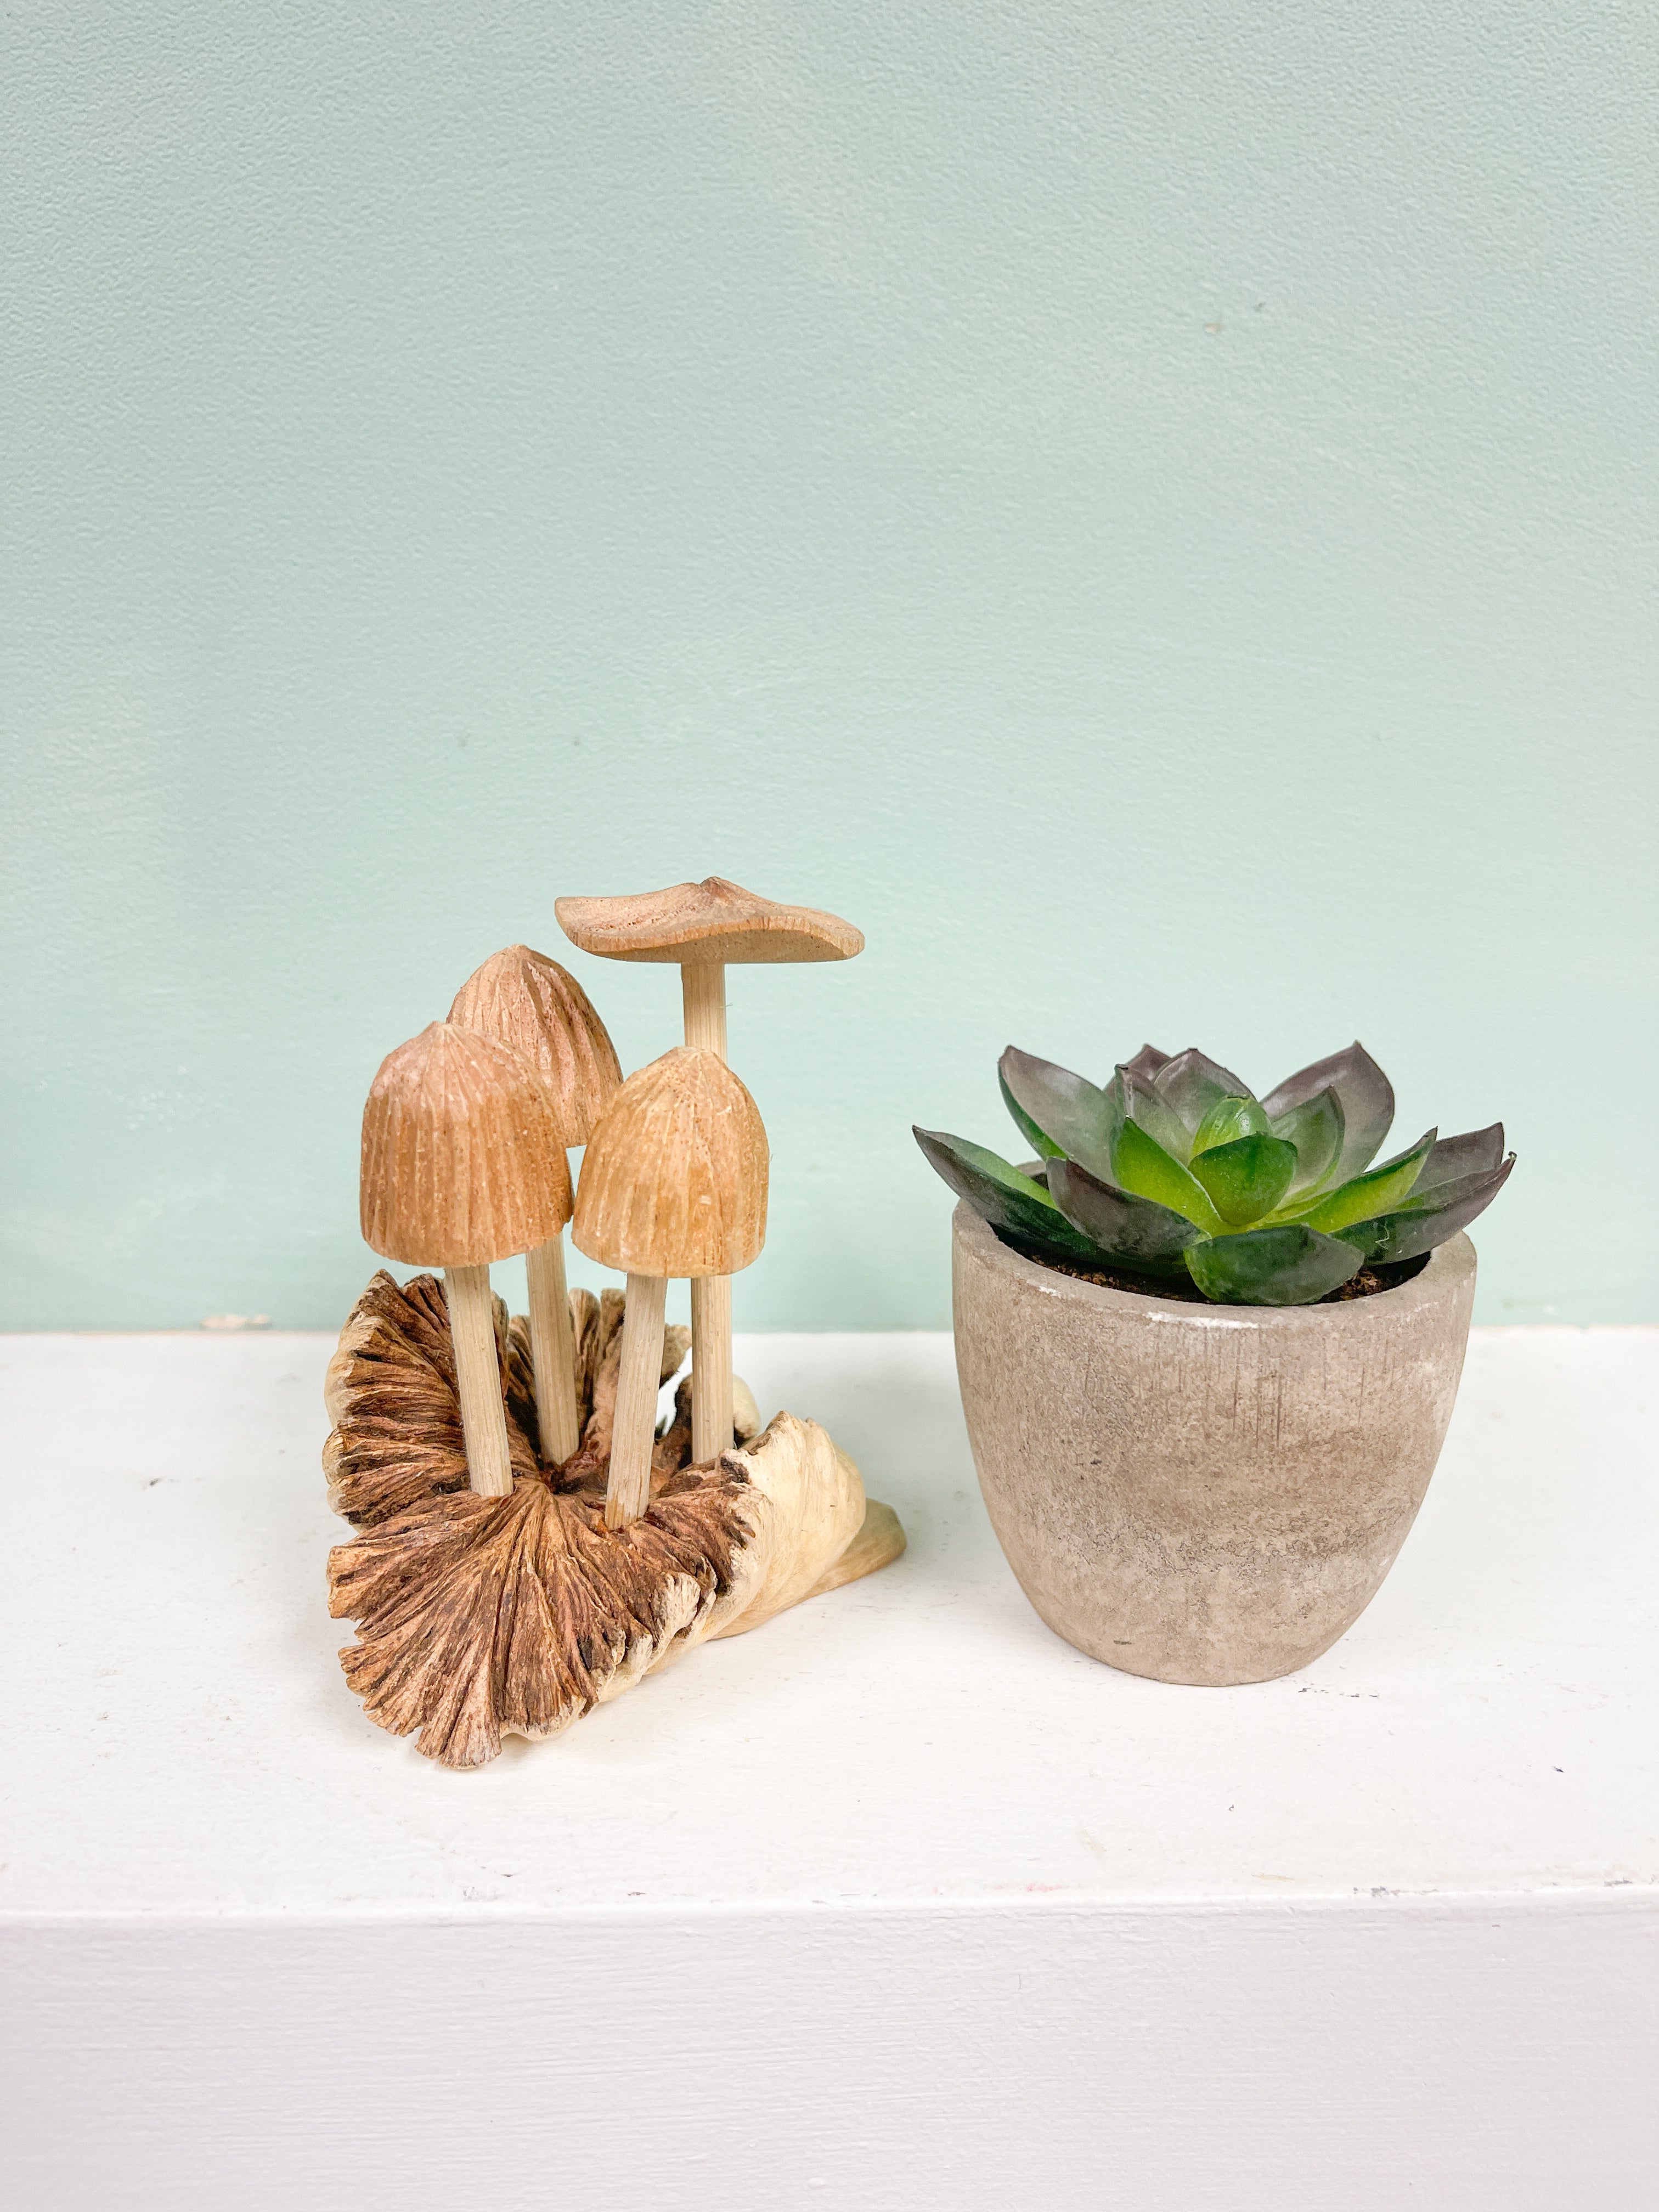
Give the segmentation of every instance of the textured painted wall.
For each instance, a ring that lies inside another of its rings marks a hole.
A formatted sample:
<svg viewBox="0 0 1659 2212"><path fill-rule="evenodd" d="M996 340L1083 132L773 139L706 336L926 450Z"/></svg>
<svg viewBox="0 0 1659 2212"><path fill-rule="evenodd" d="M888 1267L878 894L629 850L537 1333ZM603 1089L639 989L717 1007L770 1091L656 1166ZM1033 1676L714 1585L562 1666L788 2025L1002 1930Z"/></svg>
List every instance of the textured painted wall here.
<svg viewBox="0 0 1659 2212"><path fill-rule="evenodd" d="M1653 1319L1656 1222L1644 1160L1653 1088L1659 573L1655 8L1385 0L1373 9L1053 0L413 6L25 4L0 26L4 793L3 1319L17 1326L187 1325L226 1309L331 1324L368 1266L355 1227L360 1098L382 1052L439 1012L474 963L516 936L559 952L552 899L718 872L860 921L870 949L850 967L733 975L732 1045L775 1139L772 1244L738 1291L738 1327L940 1325L947 1319L946 1196L912 1148L913 1118L1003 1141L993 1062L1008 1040L1100 1074L1141 1042L1197 1042L1264 1082L1358 1033L1396 1076L1404 1130L1507 1118L1522 1164L1480 1231L1486 1318ZM634 1065L675 1039L674 974L572 957Z"/></svg>

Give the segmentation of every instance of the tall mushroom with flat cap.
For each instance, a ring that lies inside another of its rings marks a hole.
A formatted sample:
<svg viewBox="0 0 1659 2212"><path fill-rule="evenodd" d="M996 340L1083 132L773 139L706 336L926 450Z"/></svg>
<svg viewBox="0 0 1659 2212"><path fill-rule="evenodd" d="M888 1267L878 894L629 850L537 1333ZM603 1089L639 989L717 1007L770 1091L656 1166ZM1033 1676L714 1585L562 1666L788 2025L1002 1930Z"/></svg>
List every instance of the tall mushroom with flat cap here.
<svg viewBox="0 0 1659 2212"><path fill-rule="evenodd" d="M573 1236L579 1250L629 1277L605 1505L606 1526L622 1528L645 1511L648 1498L667 1279L728 1277L756 1259L764 1242L769 1158L764 1127L750 1095L715 1052L682 1047L638 1071L623 1084L590 1138L580 1179Z"/></svg>
<svg viewBox="0 0 1659 2212"><path fill-rule="evenodd" d="M471 1486L485 1496L506 1496L513 1488L489 1265L556 1238L573 1211L568 1166L545 1084L516 1052L495 1039L447 1023L435 1023L386 1057L370 1088L362 1121L360 1198L362 1234L374 1250L396 1261L442 1269Z"/></svg>
<svg viewBox="0 0 1659 2212"><path fill-rule="evenodd" d="M713 877L642 895L556 900L555 913L567 935L580 950L615 959L678 964L682 970L685 1045L725 1058L726 1048L725 969L727 964L801 963L843 960L861 951L865 939L857 927L825 911L773 902L726 879ZM730 1271L694 1278L691 1292L693 1344L693 1457L700 1464L713 1459L732 1443Z"/></svg>
<svg viewBox="0 0 1659 2212"><path fill-rule="evenodd" d="M464 983L449 1011L449 1023L495 1038L514 1049L537 1071L549 1089L562 1148L583 1146L621 1083L620 1065L607 1030L576 978L550 957L519 943L495 954ZM547 1464L562 1464L580 1445L571 1318L561 1231L526 1253L530 1332L541 1456Z"/></svg>

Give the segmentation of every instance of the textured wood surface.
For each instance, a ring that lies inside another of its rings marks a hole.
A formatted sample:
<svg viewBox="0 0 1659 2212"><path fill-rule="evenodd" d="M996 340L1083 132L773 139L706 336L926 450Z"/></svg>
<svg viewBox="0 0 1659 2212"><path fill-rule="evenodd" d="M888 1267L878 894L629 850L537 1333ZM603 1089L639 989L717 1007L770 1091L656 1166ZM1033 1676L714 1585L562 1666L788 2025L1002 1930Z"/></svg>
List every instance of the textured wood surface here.
<svg viewBox="0 0 1659 2212"><path fill-rule="evenodd" d="M374 1720L447 1765L470 1767L494 1757L504 1733L550 1735L701 1639L742 1632L817 1590L855 1545L866 1572L902 1548L863 1542L871 1512L856 1468L817 1424L782 1413L757 1437L751 1431L711 1468L690 1468L690 1390L682 1383L672 1419L653 1447L648 1510L622 1529L605 1526L605 1490L626 1310L620 1293L572 1294L576 1368L586 1417L582 1451L550 1480L538 1464L527 1328L495 1301L495 1337L514 1483L509 1497L483 1498L467 1488L451 1342L441 1285L423 1275L400 1287L384 1272L373 1279L344 1327L325 1386L332 1430L323 1455L331 1501L360 1531L329 1555L330 1611L358 1622L358 1640L340 1653L344 1673ZM666 1331L661 1366L669 1373L685 1355L687 1331Z"/></svg>
<svg viewBox="0 0 1659 2212"><path fill-rule="evenodd" d="M693 1352L693 1450L698 1462L713 1459L732 1442L732 1297L730 1279L723 1274L694 1279L690 1296ZM726 1054L726 1001L724 963L710 961L682 967L684 1044L690 1048L711 1052L724 1060Z"/></svg>
<svg viewBox="0 0 1659 2212"><path fill-rule="evenodd" d="M484 1266L558 1236L573 1210L568 1167L548 1089L518 1053L490 1037L436 1022L386 1056L370 1088L362 1121L360 1196L362 1237L382 1256L419 1267Z"/></svg>
<svg viewBox="0 0 1659 2212"><path fill-rule="evenodd" d="M726 879L713 877L645 894L556 900L555 915L568 937L584 951L618 959L660 963L767 963L819 962L849 958L863 949L864 937L855 927L825 911L776 903Z"/></svg>
<svg viewBox="0 0 1659 2212"><path fill-rule="evenodd" d="M605 1520L608 1528L622 1528L644 1512L648 1504L664 1322L665 1280L661 1275L629 1275L612 1447L606 1490Z"/></svg>
<svg viewBox="0 0 1659 2212"><path fill-rule="evenodd" d="M559 1465L576 1452L580 1440L580 1425L574 1384L574 1350L562 1236L531 1249L526 1255L528 1320L543 1457L550 1465Z"/></svg>
<svg viewBox="0 0 1659 2212"><path fill-rule="evenodd" d="M481 1496L506 1496L512 1488L511 1467L497 1361L489 1269L482 1266L447 1268L444 1277L445 1300L453 1347L454 1367L471 1488Z"/></svg>
<svg viewBox="0 0 1659 2212"><path fill-rule="evenodd" d="M489 1036L514 1048L535 1068L550 1088L564 1146L585 1146L593 1126L622 1083L620 1065L607 1030L577 979L550 957L520 944L504 948L480 966L457 993L447 1018L452 1024Z"/></svg>
<svg viewBox="0 0 1659 2212"><path fill-rule="evenodd" d="M740 1081L715 1054L680 1047L629 1076L592 1135L582 1164L573 1232L577 1247L590 1257L627 1273L678 1278L733 1273L752 1262L764 1243L769 1158L765 1132L756 1104Z"/></svg>

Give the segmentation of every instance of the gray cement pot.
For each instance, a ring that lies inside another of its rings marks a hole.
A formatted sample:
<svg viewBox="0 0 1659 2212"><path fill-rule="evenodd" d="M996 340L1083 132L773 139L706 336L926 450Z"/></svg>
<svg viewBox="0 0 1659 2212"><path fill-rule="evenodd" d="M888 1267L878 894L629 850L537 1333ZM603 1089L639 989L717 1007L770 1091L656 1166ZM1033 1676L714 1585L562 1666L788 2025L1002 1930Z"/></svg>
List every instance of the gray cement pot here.
<svg viewBox="0 0 1659 2212"><path fill-rule="evenodd" d="M1442 1447L1461 1375L1476 1277L1474 1249L1462 1234L1437 1249L1417 1277L1389 1291L1344 1304L1283 1309L1199 1305L1121 1292L1054 1273L1015 1255L963 1204L952 1221L957 1363L970 1442L990 1518L1017 1578L1043 1620L1079 1649L1127 1672L1176 1683L1224 1686L1272 1679L1311 1662L1352 1624L1380 1586L1417 1514Z"/></svg>

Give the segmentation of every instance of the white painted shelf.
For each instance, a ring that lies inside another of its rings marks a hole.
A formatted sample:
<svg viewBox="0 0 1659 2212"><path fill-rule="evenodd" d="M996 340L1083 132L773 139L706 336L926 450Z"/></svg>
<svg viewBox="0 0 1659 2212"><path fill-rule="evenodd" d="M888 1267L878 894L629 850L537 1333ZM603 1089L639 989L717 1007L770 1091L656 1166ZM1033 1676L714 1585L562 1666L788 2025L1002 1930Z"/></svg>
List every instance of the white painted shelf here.
<svg viewBox="0 0 1659 2212"><path fill-rule="evenodd" d="M739 1339L738 1364L762 1401L822 1418L906 1522L912 1549L895 1568L689 1659L546 1745L518 1743L477 1775L441 1771L368 1724L343 1683L321 1589L325 1552L344 1534L322 1496L321 1335L3 1339L9 1723L0 1921L7 1975L0 2201L20 2212L194 2206L288 2212L650 2202L696 2208L1133 2208L1133 2212L1643 2210L1659 2200L1659 1330L1478 1331L1443 1464L1394 1575L1351 1635L1304 1675L1246 1690L1181 1690L1120 1675L1070 1650L1036 1620L1004 1565L979 1504L943 1336Z"/></svg>

